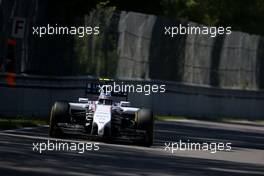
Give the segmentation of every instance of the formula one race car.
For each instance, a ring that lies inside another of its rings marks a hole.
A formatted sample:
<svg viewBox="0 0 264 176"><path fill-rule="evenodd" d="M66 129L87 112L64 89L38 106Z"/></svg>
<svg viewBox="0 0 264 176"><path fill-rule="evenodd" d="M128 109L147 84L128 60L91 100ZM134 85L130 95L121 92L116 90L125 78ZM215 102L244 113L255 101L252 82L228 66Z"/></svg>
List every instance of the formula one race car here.
<svg viewBox="0 0 264 176"><path fill-rule="evenodd" d="M80 134L90 136L95 136L110 139L123 139L131 141L138 145L147 146L151 146L153 143L153 115L151 110L147 109L143 109L132 107L130 106L130 102L126 101L114 102L110 94L106 94L102 91L99 96L98 100L94 101L89 101L88 98L79 98L79 103L65 102L55 102L51 109L50 120L49 135L53 137L61 137L67 134Z"/></svg>

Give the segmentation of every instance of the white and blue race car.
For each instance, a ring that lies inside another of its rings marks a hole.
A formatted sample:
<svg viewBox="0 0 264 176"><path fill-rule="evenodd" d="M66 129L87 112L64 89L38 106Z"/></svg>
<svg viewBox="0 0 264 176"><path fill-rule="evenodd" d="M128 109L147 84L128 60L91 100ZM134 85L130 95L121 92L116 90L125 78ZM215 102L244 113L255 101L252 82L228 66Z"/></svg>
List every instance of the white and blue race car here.
<svg viewBox="0 0 264 176"><path fill-rule="evenodd" d="M142 109L129 106L131 102L125 101L114 102L111 96L101 92L97 101L91 101L86 98L79 98L79 102L55 102L51 110L50 116L50 120L49 135L52 137L64 137L68 134L72 134L92 136L100 137L108 139L124 139L132 142L138 145L147 146L151 146L153 143L153 114L151 110L147 109Z"/></svg>

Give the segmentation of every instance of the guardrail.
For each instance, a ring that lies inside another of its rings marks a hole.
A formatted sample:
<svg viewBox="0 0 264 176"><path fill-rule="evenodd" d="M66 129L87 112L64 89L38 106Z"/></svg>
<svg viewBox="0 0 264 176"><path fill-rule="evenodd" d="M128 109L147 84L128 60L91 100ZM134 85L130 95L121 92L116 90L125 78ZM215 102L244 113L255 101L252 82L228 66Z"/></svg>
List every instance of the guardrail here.
<svg viewBox="0 0 264 176"><path fill-rule="evenodd" d="M131 102L133 106L152 108L155 114L170 115L178 115L213 118L220 117L235 117L253 119L263 119L264 113L264 91L235 90L233 89L224 89L209 87L204 87L193 85L189 85L157 80L133 80L124 79L120 80L116 80L116 82L127 84L166 84L166 92L153 94L148 96L140 93L132 93L128 94L128 98ZM13 75L12 77L16 84L10 85L7 80L8 74L0 74L0 115L5 116L36 116L47 117L51 106L55 101L60 100L75 101L80 97L86 97L86 87L88 82L99 80L97 78L88 76L74 77L55 77L43 76L21 75Z"/></svg>

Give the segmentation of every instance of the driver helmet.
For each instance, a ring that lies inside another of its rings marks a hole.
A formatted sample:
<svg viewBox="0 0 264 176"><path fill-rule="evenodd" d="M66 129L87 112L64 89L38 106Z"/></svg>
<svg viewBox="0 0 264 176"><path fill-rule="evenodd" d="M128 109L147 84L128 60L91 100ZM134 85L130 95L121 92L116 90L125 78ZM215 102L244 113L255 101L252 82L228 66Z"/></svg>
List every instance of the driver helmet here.
<svg viewBox="0 0 264 176"><path fill-rule="evenodd" d="M98 104L100 104L111 105L113 101L112 102L111 96L112 95L101 92L98 99Z"/></svg>

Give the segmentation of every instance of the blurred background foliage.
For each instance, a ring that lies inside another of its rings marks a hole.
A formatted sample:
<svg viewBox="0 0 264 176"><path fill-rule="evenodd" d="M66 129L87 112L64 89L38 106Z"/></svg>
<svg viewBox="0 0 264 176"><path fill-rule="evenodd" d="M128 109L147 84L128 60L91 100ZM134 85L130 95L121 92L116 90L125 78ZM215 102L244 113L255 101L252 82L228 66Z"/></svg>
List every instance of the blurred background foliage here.
<svg viewBox="0 0 264 176"><path fill-rule="evenodd" d="M250 33L264 35L264 0L147 0L143 1L131 0L110 0L106 1L94 0L79 0L69 1L59 0L53 1L49 0L49 13L52 18L63 18L67 24L73 22L76 17L83 18L84 14L89 14L91 10L98 8L98 4L104 6L115 7L116 10L121 11L121 10L138 12L163 16L167 18L188 20L207 25L224 26L232 26L232 29Z"/></svg>
<svg viewBox="0 0 264 176"><path fill-rule="evenodd" d="M118 24L118 20L114 19L116 18L114 11L115 11L115 7L106 7L107 2L101 2L96 5L96 9L92 10L89 14L84 16L83 22L84 26L93 26L91 27L99 26L100 35L86 35L81 38L75 35L74 41L75 45L74 46L74 54L76 59L74 59L76 63L74 64L75 68L75 72L81 75L86 74L97 76L108 76L112 77L115 76L118 58L117 51L117 43L118 37L116 29Z"/></svg>
<svg viewBox="0 0 264 176"><path fill-rule="evenodd" d="M171 18L183 19L200 23L207 25L222 26L232 26L232 29L250 33L264 35L264 0L202 0L162 0L161 3L162 10L161 15Z"/></svg>

